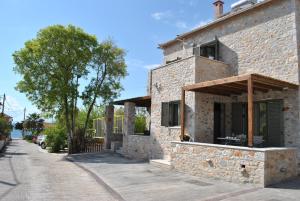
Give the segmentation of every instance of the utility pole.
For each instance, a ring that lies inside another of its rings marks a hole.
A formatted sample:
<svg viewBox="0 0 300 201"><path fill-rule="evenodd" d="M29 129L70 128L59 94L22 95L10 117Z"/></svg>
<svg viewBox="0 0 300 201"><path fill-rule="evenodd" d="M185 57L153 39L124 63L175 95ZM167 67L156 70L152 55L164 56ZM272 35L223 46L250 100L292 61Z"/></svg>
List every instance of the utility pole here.
<svg viewBox="0 0 300 201"><path fill-rule="evenodd" d="M6 98L5 92L4 94L2 104L2 117L4 115L4 111Z"/></svg>
<svg viewBox="0 0 300 201"><path fill-rule="evenodd" d="M23 119L25 122L26 112L26 106L24 109L24 115Z"/></svg>

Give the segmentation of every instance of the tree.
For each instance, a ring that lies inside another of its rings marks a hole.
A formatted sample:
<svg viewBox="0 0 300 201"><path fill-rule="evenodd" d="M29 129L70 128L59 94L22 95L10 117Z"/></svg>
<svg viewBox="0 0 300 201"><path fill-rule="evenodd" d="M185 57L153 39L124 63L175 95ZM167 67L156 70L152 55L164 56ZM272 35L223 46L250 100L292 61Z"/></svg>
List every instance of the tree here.
<svg viewBox="0 0 300 201"><path fill-rule="evenodd" d="M15 126L14 126L16 130L23 130L23 123L25 122L22 121L20 122L15 123Z"/></svg>
<svg viewBox="0 0 300 201"><path fill-rule="evenodd" d="M23 124L23 127L30 131L32 135L37 135L41 133L42 130L43 132L44 126L44 119L40 118L40 115L36 113L31 113L33 114L28 115L26 119Z"/></svg>
<svg viewBox="0 0 300 201"><path fill-rule="evenodd" d="M23 79L18 83L16 89L25 94L43 113L54 114L59 117L64 116L63 120L68 134L68 143L69 153L73 153L75 140L74 136L76 132L76 120L78 113L78 99L82 99L84 105L88 108L85 121L84 132L85 133L92 112L96 103L97 99L103 102L106 102L117 96L122 88L119 80L126 75L126 66L124 60L125 54L123 50L115 46L113 42L109 41L98 43L96 37L86 33L81 29L70 25L65 27L60 25L55 25L41 30L38 34L36 38L25 43L25 47L13 54L14 60L16 64L15 71L22 75Z"/></svg>
<svg viewBox="0 0 300 201"><path fill-rule="evenodd" d="M90 72L91 72L91 75L96 75L90 79L90 83L86 87L82 97L83 97L84 104L87 108L87 114L83 132L85 133L90 119L90 115L95 105L98 98L101 98L102 102L106 102L110 101L118 96L120 91L123 89L119 80L127 75L126 66L124 57L125 53L123 49L117 47L111 40L107 40L98 45L99 46L95 49Z"/></svg>
<svg viewBox="0 0 300 201"><path fill-rule="evenodd" d="M97 41L96 37L86 33L81 29L70 25L65 27L60 25L54 25L39 31L36 38L26 42L25 47L20 50L15 52L13 56L16 65L14 70L24 77L17 85L16 89L23 93L25 93L29 100L33 102L41 111L53 113L63 113L65 117L65 122L68 134L68 141L69 153L72 153L73 144L72 143L75 130L75 115L77 107L77 100L79 96L79 78L87 78L88 73L87 66L90 62L93 54L93 50L97 45Z"/></svg>

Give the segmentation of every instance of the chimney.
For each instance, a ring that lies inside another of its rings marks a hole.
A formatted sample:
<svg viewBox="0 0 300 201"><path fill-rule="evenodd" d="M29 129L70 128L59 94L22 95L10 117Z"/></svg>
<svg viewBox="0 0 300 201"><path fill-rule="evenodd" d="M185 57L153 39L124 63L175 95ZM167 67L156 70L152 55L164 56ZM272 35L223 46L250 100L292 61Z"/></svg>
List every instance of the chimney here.
<svg viewBox="0 0 300 201"><path fill-rule="evenodd" d="M221 0L217 0L212 4L214 4L215 14L215 19L220 18L223 14L223 8L224 2Z"/></svg>

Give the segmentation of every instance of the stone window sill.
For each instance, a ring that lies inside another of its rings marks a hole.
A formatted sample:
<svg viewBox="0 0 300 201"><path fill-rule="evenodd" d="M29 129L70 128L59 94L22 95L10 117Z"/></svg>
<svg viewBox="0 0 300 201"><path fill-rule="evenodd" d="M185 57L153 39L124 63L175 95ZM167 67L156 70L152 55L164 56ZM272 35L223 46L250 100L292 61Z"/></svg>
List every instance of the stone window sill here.
<svg viewBox="0 0 300 201"><path fill-rule="evenodd" d="M170 127L167 128L171 129L180 129L182 127L180 126L174 126Z"/></svg>

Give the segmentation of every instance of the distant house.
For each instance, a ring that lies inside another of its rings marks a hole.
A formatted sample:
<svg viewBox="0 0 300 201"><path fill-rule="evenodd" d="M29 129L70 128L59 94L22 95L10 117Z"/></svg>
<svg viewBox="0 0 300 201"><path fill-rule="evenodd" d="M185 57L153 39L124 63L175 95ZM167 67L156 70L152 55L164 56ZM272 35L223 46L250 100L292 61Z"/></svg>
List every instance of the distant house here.
<svg viewBox="0 0 300 201"><path fill-rule="evenodd" d="M13 117L10 116L4 113L3 116L1 113L0 115L4 117L7 121L8 122L12 123L11 122L13 121Z"/></svg>
<svg viewBox="0 0 300 201"><path fill-rule="evenodd" d="M223 13L223 1L219 0L214 3L216 19L210 23L189 32L178 35L176 38L159 45L164 54L163 64L149 72L148 96L117 101L113 104L125 106L124 129L121 153L128 157L143 159L160 159L152 162L167 164L176 170L196 175L211 177L235 182L254 183L264 186L292 178L297 176L300 156L300 121L299 117L300 99L299 93L300 65L300 0L267 0L260 2L249 0L240 1L233 5L229 13ZM134 123L135 107L147 107L151 115L150 136L134 135ZM108 105L106 113L107 124L105 136L107 149L114 137L112 130L113 107Z"/></svg>

